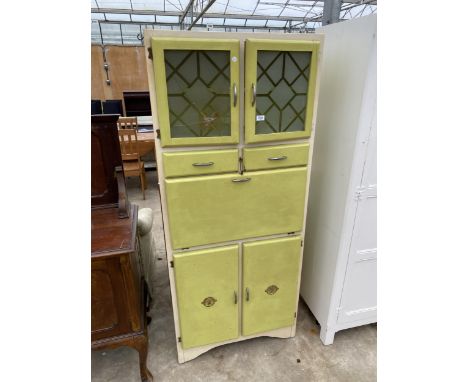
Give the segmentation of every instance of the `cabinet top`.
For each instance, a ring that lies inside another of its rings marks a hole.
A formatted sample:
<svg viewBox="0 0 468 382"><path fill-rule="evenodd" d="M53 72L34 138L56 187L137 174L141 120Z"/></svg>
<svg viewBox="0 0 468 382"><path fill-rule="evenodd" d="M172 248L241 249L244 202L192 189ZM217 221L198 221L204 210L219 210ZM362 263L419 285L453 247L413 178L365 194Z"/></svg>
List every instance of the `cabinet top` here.
<svg viewBox="0 0 468 382"><path fill-rule="evenodd" d="M131 210L128 218L119 219L118 212L118 208L108 208L96 209L91 211L91 253L92 257L104 255L123 253L135 250L136 227L138 206L131 205Z"/></svg>

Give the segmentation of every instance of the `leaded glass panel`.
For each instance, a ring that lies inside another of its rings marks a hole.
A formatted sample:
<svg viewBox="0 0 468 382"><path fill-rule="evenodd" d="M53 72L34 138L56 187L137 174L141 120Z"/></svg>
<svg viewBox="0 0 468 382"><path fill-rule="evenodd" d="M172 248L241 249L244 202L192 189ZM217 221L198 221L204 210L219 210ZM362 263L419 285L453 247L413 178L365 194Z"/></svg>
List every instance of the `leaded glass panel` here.
<svg viewBox="0 0 468 382"><path fill-rule="evenodd" d="M312 52L278 51L265 51L259 50L257 54L256 113L256 121L255 134L267 134L283 132L304 131L307 102L307 94L311 57Z"/></svg>
<svg viewBox="0 0 468 382"><path fill-rule="evenodd" d="M190 50L165 50L165 64L171 138L227 136L231 136L230 77L230 51Z"/></svg>

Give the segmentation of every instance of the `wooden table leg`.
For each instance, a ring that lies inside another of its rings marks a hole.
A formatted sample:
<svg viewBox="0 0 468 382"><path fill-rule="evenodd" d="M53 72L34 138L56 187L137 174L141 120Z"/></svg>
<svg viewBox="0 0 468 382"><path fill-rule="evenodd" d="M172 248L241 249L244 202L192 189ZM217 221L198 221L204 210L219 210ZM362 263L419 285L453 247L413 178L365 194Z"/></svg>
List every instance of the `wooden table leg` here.
<svg viewBox="0 0 468 382"><path fill-rule="evenodd" d="M149 382L153 381L153 377L150 371L148 370L147 365L148 343L147 336L143 335L139 335L141 336L136 337L134 341L134 348L138 351L139 355L139 359L140 373L142 382Z"/></svg>

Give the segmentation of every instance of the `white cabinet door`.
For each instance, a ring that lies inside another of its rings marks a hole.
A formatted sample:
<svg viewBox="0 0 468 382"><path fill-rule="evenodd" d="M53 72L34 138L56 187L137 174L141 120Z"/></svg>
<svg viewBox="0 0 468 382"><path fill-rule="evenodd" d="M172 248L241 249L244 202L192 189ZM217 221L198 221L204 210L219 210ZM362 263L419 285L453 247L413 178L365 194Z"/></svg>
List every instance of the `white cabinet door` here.
<svg viewBox="0 0 468 382"><path fill-rule="evenodd" d="M356 193L355 201L357 206L346 273L338 316L338 323L345 324L353 321L369 319L376 316L377 312L377 168L376 137L375 114L370 132L365 162L360 186Z"/></svg>

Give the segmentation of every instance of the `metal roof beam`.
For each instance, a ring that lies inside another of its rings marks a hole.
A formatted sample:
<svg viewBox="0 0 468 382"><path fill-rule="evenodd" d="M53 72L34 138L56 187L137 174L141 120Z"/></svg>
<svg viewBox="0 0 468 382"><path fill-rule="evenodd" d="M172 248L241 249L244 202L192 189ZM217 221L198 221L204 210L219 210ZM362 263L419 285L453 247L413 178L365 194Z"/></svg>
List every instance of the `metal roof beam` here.
<svg viewBox="0 0 468 382"><path fill-rule="evenodd" d="M166 26L173 27L181 25L178 23L151 22L144 22L132 21L134 22L126 21L106 21L102 20L97 22L100 24L107 24L143 25L152 26L150 25ZM289 26L284 27L268 26L270 27L258 26L231 25L214 24L210 24L215 28L228 29L251 29L260 29L283 30L289 30ZM315 28L293 28L293 30L298 31L304 30L309 31L315 30ZM193 27L207 28L207 24L197 24Z"/></svg>
<svg viewBox="0 0 468 382"><path fill-rule="evenodd" d="M218 18L250 20L264 20L293 21L304 21L304 17L290 16L282 16L262 15L240 14L209 13L204 13L206 14L202 14L203 18ZM167 12L155 10L134 10L132 11L128 9L96 8L92 8L91 13L123 14L142 15L171 16L181 17L183 14L183 12L173 11L167 11ZM193 15L198 17L202 12L194 12Z"/></svg>
<svg viewBox="0 0 468 382"><path fill-rule="evenodd" d="M322 21L322 26L330 24L337 22L340 18L340 14L342 6L342 0L326 0L324 3Z"/></svg>
<svg viewBox="0 0 468 382"><path fill-rule="evenodd" d="M194 0L190 0L185 9L183 13L180 17L180 24L182 27L185 18L190 9L193 7ZM193 9L192 10L193 12Z"/></svg>
<svg viewBox="0 0 468 382"><path fill-rule="evenodd" d="M192 22L188 28L188 30L191 30L192 28L197 22L206 12L214 3L217 0L210 0L209 2L203 9L196 17Z"/></svg>

